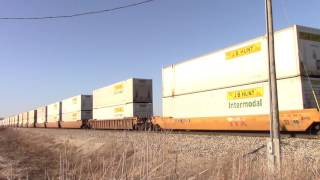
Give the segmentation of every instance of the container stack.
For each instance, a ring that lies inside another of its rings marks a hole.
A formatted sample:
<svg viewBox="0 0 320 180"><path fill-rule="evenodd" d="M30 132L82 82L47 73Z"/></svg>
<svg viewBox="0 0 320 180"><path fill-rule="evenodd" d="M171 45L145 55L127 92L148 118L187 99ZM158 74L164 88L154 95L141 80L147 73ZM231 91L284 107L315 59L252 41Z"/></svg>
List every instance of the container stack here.
<svg viewBox="0 0 320 180"><path fill-rule="evenodd" d="M17 115L13 116L12 128L13 127L18 127L19 125L19 115Z"/></svg>
<svg viewBox="0 0 320 180"><path fill-rule="evenodd" d="M152 80L148 79L139 79L133 78L109 86L98 89L93 91L93 119L100 120L112 120L119 119L136 117L141 118L148 118L153 115L152 94Z"/></svg>
<svg viewBox="0 0 320 180"><path fill-rule="evenodd" d="M19 113L18 116L18 127L23 127L23 113Z"/></svg>
<svg viewBox="0 0 320 180"><path fill-rule="evenodd" d="M13 117L11 115L9 118L8 126L11 127L12 127Z"/></svg>
<svg viewBox="0 0 320 180"><path fill-rule="evenodd" d="M62 104L61 102L57 102L52 104L51 104L47 106L47 120L46 127L51 128L58 128L59 126L59 122L61 121L62 109Z"/></svg>
<svg viewBox="0 0 320 180"><path fill-rule="evenodd" d="M28 127L28 112L23 112L22 115L22 127Z"/></svg>
<svg viewBox="0 0 320 180"><path fill-rule="evenodd" d="M229 116L269 114L268 60L267 51L267 42L266 37L261 37L212 53L178 64L163 69L163 116L167 117L182 118ZM294 26L275 33L275 53L278 88L279 108L281 111L290 110L298 110L316 107L316 99L320 97L320 31L315 29L298 26ZM315 92L317 97L313 96L312 89Z"/></svg>
<svg viewBox="0 0 320 180"><path fill-rule="evenodd" d="M30 128L33 127L31 128L35 127L35 123L37 122L37 110L32 110L28 112L28 127Z"/></svg>
<svg viewBox="0 0 320 180"><path fill-rule="evenodd" d="M47 106L45 106L37 108L37 118L36 127L45 127L47 120Z"/></svg>
<svg viewBox="0 0 320 180"><path fill-rule="evenodd" d="M63 100L62 103L62 124L66 125L67 127L69 123L70 124L70 128L74 128L78 127L79 123L81 127L81 121L86 120L92 119L92 96L90 95L79 95Z"/></svg>

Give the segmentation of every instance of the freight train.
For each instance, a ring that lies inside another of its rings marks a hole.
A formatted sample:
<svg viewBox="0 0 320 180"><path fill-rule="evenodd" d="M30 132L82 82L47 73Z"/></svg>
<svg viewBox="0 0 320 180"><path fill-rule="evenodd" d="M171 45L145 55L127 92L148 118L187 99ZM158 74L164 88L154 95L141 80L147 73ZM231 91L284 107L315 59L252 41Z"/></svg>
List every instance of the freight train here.
<svg viewBox="0 0 320 180"><path fill-rule="evenodd" d="M162 98L163 116L153 116L152 80L134 78L92 91L92 95L79 95L45 106L40 107L34 110L5 118L1 123L6 127L61 128L123 129L159 129L182 130L209 131L268 131L270 126L269 111L269 101L267 41L266 37L262 36L239 44L180 63L163 68L162 72L163 88ZM320 129L319 99L320 95L320 30L312 28L295 25L288 28L275 32L275 54L280 116L280 127L282 132L305 132L318 133Z"/></svg>

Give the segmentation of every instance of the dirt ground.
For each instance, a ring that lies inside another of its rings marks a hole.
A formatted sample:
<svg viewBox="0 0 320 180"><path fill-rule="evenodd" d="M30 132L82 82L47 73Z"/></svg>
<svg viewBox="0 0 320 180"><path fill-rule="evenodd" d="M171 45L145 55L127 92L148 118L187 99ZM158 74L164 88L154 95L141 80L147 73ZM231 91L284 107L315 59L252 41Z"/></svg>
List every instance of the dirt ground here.
<svg viewBox="0 0 320 180"><path fill-rule="evenodd" d="M1 129L0 132L0 179L17 179L21 178L28 179L42 179L47 174L55 174L54 170L57 168L57 152L53 151L57 148L59 148L59 144L55 144L51 138L44 137L38 136L34 136L17 131L19 130L7 129ZM51 147L56 146L53 148Z"/></svg>
<svg viewBox="0 0 320 180"><path fill-rule="evenodd" d="M266 137L219 136L175 134L168 132L161 133L117 131L73 130L51 129L0 129L0 179L86 179L216 179L269 179L266 158ZM296 138L286 138L282 140L283 168L282 179L320 179L320 174L320 139L309 140Z"/></svg>

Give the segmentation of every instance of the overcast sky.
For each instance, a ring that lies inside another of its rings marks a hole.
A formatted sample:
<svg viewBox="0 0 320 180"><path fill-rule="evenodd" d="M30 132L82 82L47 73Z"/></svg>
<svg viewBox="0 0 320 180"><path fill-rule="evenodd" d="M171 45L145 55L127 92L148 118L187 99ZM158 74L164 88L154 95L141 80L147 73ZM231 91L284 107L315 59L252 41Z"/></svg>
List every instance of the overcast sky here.
<svg viewBox="0 0 320 180"><path fill-rule="evenodd" d="M154 85L154 108L157 115L161 114L161 68L197 56L265 34L265 21L264 0L157 0L151 3L110 13L66 19L17 21L0 20L0 65L1 69L0 84L0 116L6 116L29 110L82 93L91 94L92 90L119 81L133 77L152 78ZM107 9L140 1L138 0L8 0L0 0L0 17L18 17L62 15L94 10ZM274 7L275 28L279 29L296 24L320 28L320 0L275 0Z"/></svg>

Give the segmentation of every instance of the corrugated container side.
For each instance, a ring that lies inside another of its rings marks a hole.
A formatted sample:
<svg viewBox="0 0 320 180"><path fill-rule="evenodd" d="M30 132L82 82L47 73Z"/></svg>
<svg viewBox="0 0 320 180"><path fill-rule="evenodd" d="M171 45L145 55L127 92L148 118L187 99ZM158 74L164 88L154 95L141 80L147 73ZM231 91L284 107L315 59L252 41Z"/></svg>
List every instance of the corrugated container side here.
<svg viewBox="0 0 320 180"><path fill-rule="evenodd" d="M265 37L261 37L212 53L181 63L164 68L162 73L163 85L163 97L167 97L191 93L218 89L266 81L268 78L267 41ZM275 49L277 77L282 78L294 77L300 75L300 68L299 59L297 55L297 41L295 37L295 28L291 27L277 32L275 34Z"/></svg>
<svg viewBox="0 0 320 180"><path fill-rule="evenodd" d="M268 82L264 82L262 83L257 83L229 88L203 92L165 98L163 98L163 116L168 117L182 118L201 117L233 116L244 115L269 114L269 89ZM302 87L301 76L293 78L278 80L278 88L279 108L281 111L290 110L297 110L304 109L304 105Z"/></svg>
<svg viewBox="0 0 320 180"><path fill-rule="evenodd" d="M93 119L102 120L107 120L127 118L134 117L144 118L148 118L153 116L153 107L152 103L129 103L131 104L126 104L109 107L94 109L93 110Z"/></svg>

